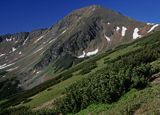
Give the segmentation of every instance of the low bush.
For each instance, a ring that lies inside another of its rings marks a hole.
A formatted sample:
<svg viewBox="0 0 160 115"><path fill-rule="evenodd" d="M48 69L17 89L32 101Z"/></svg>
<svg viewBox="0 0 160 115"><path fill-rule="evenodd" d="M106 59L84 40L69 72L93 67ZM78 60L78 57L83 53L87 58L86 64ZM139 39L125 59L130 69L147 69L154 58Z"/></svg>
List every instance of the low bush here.
<svg viewBox="0 0 160 115"><path fill-rule="evenodd" d="M133 88L141 89L145 87L153 74L157 73L160 70L157 70L151 67L150 62L152 62L160 58L160 47L154 48L149 47L145 47L140 50L130 53L125 54L127 55L121 56L107 64L107 67L97 71L93 74L88 76L80 82L78 82L70 86L70 87L66 89L66 96L62 102L58 105L58 110L64 114L69 113L75 113L87 107L88 105L96 103L111 103L117 100L122 95L128 91Z"/></svg>
<svg viewBox="0 0 160 115"><path fill-rule="evenodd" d="M97 66L95 62L91 62L87 64L85 64L87 65L83 67L85 68L82 68L80 72L79 73L79 74L84 75L91 72L91 70L97 67Z"/></svg>

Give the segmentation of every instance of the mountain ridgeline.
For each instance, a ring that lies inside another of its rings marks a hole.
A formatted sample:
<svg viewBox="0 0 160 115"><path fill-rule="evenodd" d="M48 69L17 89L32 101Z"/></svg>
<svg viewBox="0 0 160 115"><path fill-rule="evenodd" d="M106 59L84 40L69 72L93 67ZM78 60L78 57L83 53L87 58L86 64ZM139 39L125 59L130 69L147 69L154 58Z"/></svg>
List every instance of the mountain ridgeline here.
<svg viewBox="0 0 160 115"><path fill-rule="evenodd" d="M75 10L49 28L41 29L28 32L22 32L13 34L1 35L0 38L0 115L20 115L22 114L27 115L44 114L49 115L56 114L67 114L71 113L80 115L91 114L99 114L128 115L132 114L136 115L143 114L160 114L159 110L160 106L159 93L160 95L160 47L160 25L158 24L141 22L127 17L118 12L95 5Z"/></svg>
<svg viewBox="0 0 160 115"><path fill-rule="evenodd" d="M3 80L8 79L9 74L15 74L16 78L19 82L18 87L25 89L30 89L38 85L51 78L52 75L50 73L55 74L59 72L69 68L90 57L96 54L116 47L122 44L130 42L148 35L160 29L159 24L145 23L134 20L112 10L104 8L100 6L93 5L91 6L76 10L72 12L59 21L55 24L49 28L37 30L30 32L25 32L13 34L4 35L0 36L0 60L0 71L7 73L2 75L1 79ZM52 73L50 71L52 67Z"/></svg>

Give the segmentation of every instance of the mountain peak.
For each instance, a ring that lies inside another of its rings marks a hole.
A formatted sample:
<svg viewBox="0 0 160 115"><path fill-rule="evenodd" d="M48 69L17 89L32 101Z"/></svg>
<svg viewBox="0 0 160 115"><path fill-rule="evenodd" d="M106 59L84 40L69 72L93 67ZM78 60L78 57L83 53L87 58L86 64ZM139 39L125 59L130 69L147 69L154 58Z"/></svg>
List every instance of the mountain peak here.
<svg viewBox="0 0 160 115"><path fill-rule="evenodd" d="M98 5L89 5L91 6L87 6L86 8L93 9L100 8L104 8L102 6Z"/></svg>
<svg viewBox="0 0 160 115"><path fill-rule="evenodd" d="M65 69L71 66L75 63L80 60L82 60L78 58L85 58L95 54L115 47L123 43L130 42L136 39L140 38L149 34L150 32L155 31L160 29L159 25L148 24L136 21L125 16L113 10L103 7L99 5L92 5L79 9L75 10L61 20L50 28L46 29L35 30L28 33L21 34L0 36L0 40L4 45L0 45L0 56L1 60L0 64L2 69L11 70L19 67L18 72L23 74L23 72L28 73L23 77L25 84L22 80L23 87L28 89L40 83L39 81L44 76L37 77L46 68L54 61L54 67L58 69ZM36 76L38 81L37 84L32 84L32 80L31 76ZM66 59L71 60L66 63L59 63Z"/></svg>

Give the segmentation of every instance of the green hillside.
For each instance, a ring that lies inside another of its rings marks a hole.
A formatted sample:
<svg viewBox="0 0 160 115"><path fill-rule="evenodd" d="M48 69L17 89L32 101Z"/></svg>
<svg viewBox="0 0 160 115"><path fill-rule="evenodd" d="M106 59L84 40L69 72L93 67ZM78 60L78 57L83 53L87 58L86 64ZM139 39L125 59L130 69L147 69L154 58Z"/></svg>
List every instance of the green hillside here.
<svg viewBox="0 0 160 115"><path fill-rule="evenodd" d="M85 115L89 114L94 115L126 115L135 114L142 115L140 114L151 115L158 115L160 112L159 110L160 106L160 97L159 99L160 93L160 85L155 85L155 86L144 88L146 89L140 90L133 89L120 98L117 102L110 104L95 104L91 105L85 109L76 114L79 115Z"/></svg>
<svg viewBox="0 0 160 115"><path fill-rule="evenodd" d="M159 85L150 85L150 82L154 80L153 75L159 73L160 69L160 32L156 32L153 34L148 36L130 43L121 45L121 46L114 48L90 58L74 66L55 75L50 71L54 71L53 67L48 68L48 75L53 77L51 79L32 89L12 96L4 100L0 100L0 107L3 111L1 113L9 112L13 111L18 114L19 114L21 110L25 114L44 113L48 114L55 113L61 113L66 114L70 113L87 114L113 114L117 115L118 113L125 114L131 114L137 112L156 114L160 113L159 109L160 101L158 97L160 93ZM17 108L5 109L11 107L16 107ZM29 110L33 108L33 111Z"/></svg>

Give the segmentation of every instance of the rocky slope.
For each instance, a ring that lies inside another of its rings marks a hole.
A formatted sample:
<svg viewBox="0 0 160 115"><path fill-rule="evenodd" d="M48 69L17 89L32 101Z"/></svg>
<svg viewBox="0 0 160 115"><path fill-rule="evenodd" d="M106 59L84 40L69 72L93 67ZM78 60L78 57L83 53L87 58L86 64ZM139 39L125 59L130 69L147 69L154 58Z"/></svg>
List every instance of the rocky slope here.
<svg viewBox="0 0 160 115"><path fill-rule="evenodd" d="M46 70L50 65L54 71L66 69L86 58L101 52L119 45L123 43L130 42L141 37L146 36L154 31L160 30L159 24L155 24L140 22L125 16L109 9L104 8L100 6L93 5L91 6L76 10L72 12L57 23L49 28L45 29L36 30L31 32L27 32L12 34L4 35L0 36L0 71L6 71L11 74L16 74L18 79L20 82L17 86L27 89L31 88L43 82L47 79L47 75ZM8 78L8 75L3 74L0 79L2 80Z"/></svg>

